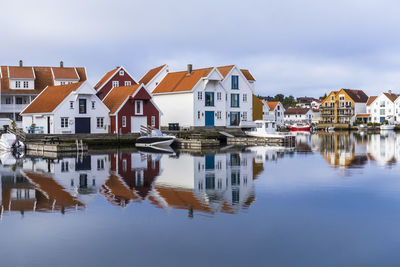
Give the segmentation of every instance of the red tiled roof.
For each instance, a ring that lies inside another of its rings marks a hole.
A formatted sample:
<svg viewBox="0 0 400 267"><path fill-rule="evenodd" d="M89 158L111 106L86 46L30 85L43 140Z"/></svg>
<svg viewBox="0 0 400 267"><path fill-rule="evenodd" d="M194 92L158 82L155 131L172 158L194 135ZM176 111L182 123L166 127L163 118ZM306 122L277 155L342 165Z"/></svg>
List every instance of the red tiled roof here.
<svg viewBox="0 0 400 267"><path fill-rule="evenodd" d="M35 78L33 68L31 67L19 67L9 66L8 69L9 73L8 77L11 79L33 79Z"/></svg>
<svg viewBox="0 0 400 267"><path fill-rule="evenodd" d="M284 113L285 115L300 114L302 115L307 113L310 109L308 108L299 108L289 107Z"/></svg>
<svg viewBox="0 0 400 267"><path fill-rule="evenodd" d="M94 87L95 90L97 90L101 88L107 81L108 80L118 71L120 67L116 67L116 68L106 73Z"/></svg>
<svg viewBox="0 0 400 267"><path fill-rule="evenodd" d="M350 98L352 98L354 102L359 103L366 103L368 100L368 96L364 93L365 92L361 90L349 89L343 89L347 94Z"/></svg>
<svg viewBox="0 0 400 267"><path fill-rule="evenodd" d="M398 95L391 93L385 93L383 94L393 102L395 102L395 101L398 97Z"/></svg>
<svg viewBox="0 0 400 267"><path fill-rule="evenodd" d="M281 102L277 101L268 101L267 104L269 106L270 110L274 110L276 106Z"/></svg>
<svg viewBox="0 0 400 267"><path fill-rule="evenodd" d="M232 69L235 66L233 65L229 65L227 66L223 66L217 67L218 70L224 78L225 78Z"/></svg>
<svg viewBox="0 0 400 267"><path fill-rule="evenodd" d="M53 67L52 69L53 71L55 81L56 80L79 80L79 77L76 71L75 72L75 68L70 67L70 68Z"/></svg>
<svg viewBox="0 0 400 267"><path fill-rule="evenodd" d="M107 106L110 111L110 114L114 114L119 108L127 98L128 96L132 96L136 91L139 87L139 85L130 85L132 86L127 86L117 87L113 88L106 96L103 100L103 103Z"/></svg>
<svg viewBox="0 0 400 267"><path fill-rule="evenodd" d="M196 84L198 83L201 78L207 77L210 72L211 72L213 68L205 68L201 69L193 70L189 76L186 71L168 73L166 76L154 90L153 93L155 94L159 93L180 92L191 91Z"/></svg>
<svg viewBox="0 0 400 267"><path fill-rule="evenodd" d="M163 65L155 68L154 68L150 70L140 79L139 84L143 84L142 83L146 85L154 78L154 76L158 74L166 64Z"/></svg>
<svg viewBox="0 0 400 267"><path fill-rule="evenodd" d="M254 77L252 75L249 70L243 69L241 69L241 71L248 81L256 81Z"/></svg>
<svg viewBox="0 0 400 267"><path fill-rule="evenodd" d="M370 117L370 114L364 113L360 113L356 115L356 117L361 118L366 118Z"/></svg>
<svg viewBox="0 0 400 267"><path fill-rule="evenodd" d="M42 93L33 100L21 114L40 113L48 113L53 111L70 93L77 90L84 82L77 82L79 83L66 84L68 85L51 86L47 87Z"/></svg>
<svg viewBox="0 0 400 267"><path fill-rule="evenodd" d="M367 103L365 104L368 106L372 104L372 102L374 102L377 97L378 96L370 96L368 99Z"/></svg>

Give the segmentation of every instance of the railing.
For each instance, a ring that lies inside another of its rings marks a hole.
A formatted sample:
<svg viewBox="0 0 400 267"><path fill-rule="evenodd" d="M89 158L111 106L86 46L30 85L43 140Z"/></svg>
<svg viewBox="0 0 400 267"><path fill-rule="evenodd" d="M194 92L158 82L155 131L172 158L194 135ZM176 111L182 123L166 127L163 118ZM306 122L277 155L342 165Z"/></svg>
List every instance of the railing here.
<svg viewBox="0 0 400 267"><path fill-rule="evenodd" d="M20 128L17 128L13 129L9 127L7 127L7 132L13 134L17 137L18 140L25 141L26 139L26 135L24 131Z"/></svg>
<svg viewBox="0 0 400 267"><path fill-rule="evenodd" d="M14 112L18 113L20 112L30 104L1 104L0 111L3 112Z"/></svg>

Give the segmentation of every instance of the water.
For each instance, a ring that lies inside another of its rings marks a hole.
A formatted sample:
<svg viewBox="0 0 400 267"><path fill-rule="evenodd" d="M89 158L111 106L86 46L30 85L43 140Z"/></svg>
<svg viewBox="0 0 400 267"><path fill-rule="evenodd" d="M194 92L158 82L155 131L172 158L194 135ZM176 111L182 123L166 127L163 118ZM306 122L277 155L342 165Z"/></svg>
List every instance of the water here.
<svg viewBox="0 0 400 267"><path fill-rule="evenodd" d="M298 146L296 150L262 147L236 148L228 147L213 153L189 153L163 154L145 153L127 149L104 152L98 151L87 156L76 156L53 160L27 157L17 160L3 155L1 159L1 192L2 214L0 224L0 266L267 266L399 266L400 224L400 181L398 161L400 157L400 135L389 133L384 135L337 134L301 135L297 137Z"/></svg>

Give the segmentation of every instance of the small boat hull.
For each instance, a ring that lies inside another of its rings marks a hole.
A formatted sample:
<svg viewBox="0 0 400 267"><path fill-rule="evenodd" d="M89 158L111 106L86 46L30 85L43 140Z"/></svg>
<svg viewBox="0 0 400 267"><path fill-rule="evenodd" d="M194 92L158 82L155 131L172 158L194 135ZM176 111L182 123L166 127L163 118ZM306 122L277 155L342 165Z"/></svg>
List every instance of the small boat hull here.
<svg viewBox="0 0 400 267"><path fill-rule="evenodd" d="M139 137L136 142L136 146L139 147L159 146L169 146L174 142L176 138L172 136L159 136L155 137Z"/></svg>
<svg viewBox="0 0 400 267"><path fill-rule="evenodd" d="M395 125L381 125L380 128L380 130L394 130L395 129Z"/></svg>
<svg viewBox="0 0 400 267"><path fill-rule="evenodd" d="M289 129L291 131L310 131L310 126L290 126Z"/></svg>

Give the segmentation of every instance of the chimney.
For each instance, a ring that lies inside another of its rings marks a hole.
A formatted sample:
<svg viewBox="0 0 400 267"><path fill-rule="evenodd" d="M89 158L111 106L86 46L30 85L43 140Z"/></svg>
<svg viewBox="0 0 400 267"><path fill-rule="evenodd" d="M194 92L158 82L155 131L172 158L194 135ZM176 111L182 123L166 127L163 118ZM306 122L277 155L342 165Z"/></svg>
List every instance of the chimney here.
<svg viewBox="0 0 400 267"><path fill-rule="evenodd" d="M22 67L23 67L23 61L21 59L19 62L19 66Z"/></svg>
<svg viewBox="0 0 400 267"><path fill-rule="evenodd" d="M63 68L64 66L64 62L62 61L60 61L60 68Z"/></svg>
<svg viewBox="0 0 400 267"><path fill-rule="evenodd" d="M192 64L188 64L187 67L187 74L188 76L191 75L193 68Z"/></svg>

